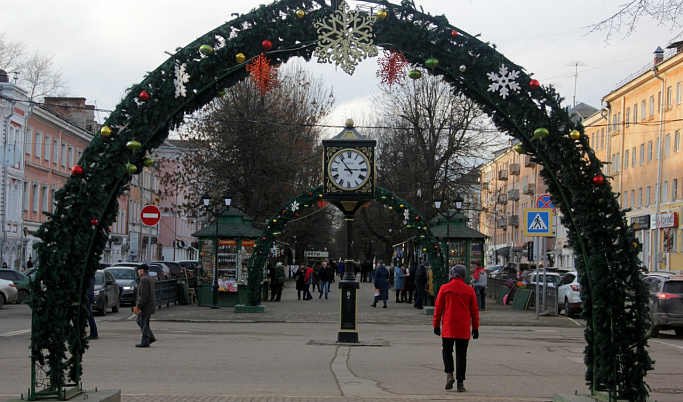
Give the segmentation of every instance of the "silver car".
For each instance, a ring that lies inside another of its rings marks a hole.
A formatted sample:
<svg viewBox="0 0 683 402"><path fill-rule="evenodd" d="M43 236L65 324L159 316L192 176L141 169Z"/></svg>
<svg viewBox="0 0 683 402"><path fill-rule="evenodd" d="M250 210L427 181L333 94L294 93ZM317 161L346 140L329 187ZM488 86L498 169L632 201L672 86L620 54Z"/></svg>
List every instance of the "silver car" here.
<svg viewBox="0 0 683 402"><path fill-rule="evenodd" d="M0 309L6 303L15 303L18 299L18 291L14 283L8 280L0 279Z"/></svg>
<svg viewBox="0 0 683 402"><path fill-rule="evenodd" d="M580 296L580 286L578 278L578 273L570 271L563 276L561 282L557 285L558 291L558 315L561 310L564 310L565 316L570 317L581 309L582 303Z"/></svg>

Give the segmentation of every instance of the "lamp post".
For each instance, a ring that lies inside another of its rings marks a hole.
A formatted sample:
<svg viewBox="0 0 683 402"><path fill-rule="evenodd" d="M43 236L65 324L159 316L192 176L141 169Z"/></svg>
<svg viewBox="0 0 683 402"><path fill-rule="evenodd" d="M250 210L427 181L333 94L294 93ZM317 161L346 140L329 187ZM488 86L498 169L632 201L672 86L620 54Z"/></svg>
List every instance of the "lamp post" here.
<svg viewBox="0 0 683 402"><path fill-rule="evenodd" d="M447 237L446 246L446 269L448 270L450 267L450 222L451 214L448 210L445 215L441 210L442 205L444 202L441 197L436 197L434 200L434 205L437 211L440 215L446 219L447 226L446 231L446 239ZM464 200L462 196L457 195L454 200L457 214L461 211Z"/></svg>
<svg viewBox="0 0 683 402"><path fill-rule="evenodd" d="M223 212L223 208L211 208L210 204L212 199L208 192L205 192L202 196L202 201L208 212L212 214L215 218L214 254L213 281L212 292L212 302L211 309L218 309L218 293L219 289L218 280L218 233L219 215ZM232 197L226 193L223 197L226 211L230 208Z"/></svg>

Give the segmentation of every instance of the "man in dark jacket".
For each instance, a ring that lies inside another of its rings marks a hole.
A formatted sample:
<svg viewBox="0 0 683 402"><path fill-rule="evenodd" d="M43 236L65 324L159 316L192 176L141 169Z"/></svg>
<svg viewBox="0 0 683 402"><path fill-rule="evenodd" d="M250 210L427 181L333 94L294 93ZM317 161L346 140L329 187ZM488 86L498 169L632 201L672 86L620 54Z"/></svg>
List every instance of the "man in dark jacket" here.
<svg viewBox="0 0 683 402"><path fill-rule="evenodd" d="M275 285L273 300L277 302L281 300L282 291L285 280L285 275L284 266L282 262L277 262L274 271L275 271L274 276L272 280L274 281Z"/></svg>
<svg viewBox="0 0 683 402"><path fill-rule="evenodd" d="M137 271L140 278L136 296L136 303L133 310L138 316L137 321L142 333L142 341L134 346L139 347L149 347L151 343L157 341L149 326L151 315L155 313L156 308L155 297L155 286L154 281L149 275L149 266L146 264L140 264Z"/></svg>
<svg viewBox="0 0 683 402"><path fill-rule="evenodd" d="M414 307L418 309L423 309L423 302L425 290L425 287L427 283L427 270L430 265L430 262L424 262L423 264L419 265L415 273L414 283L417 291L417 295Z"/></svg>

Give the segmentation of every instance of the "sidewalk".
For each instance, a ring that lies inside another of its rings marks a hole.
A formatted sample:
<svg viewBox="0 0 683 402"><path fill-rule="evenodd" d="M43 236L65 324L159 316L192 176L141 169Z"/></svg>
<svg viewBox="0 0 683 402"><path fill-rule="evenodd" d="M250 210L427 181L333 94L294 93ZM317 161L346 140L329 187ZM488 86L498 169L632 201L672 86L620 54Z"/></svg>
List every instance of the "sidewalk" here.
<svg viewBox="0 0 683 402"><path fill-rule="evenodd" d="M153 320L160 321L193 322L289 322L312 323L339 323L339 312L340 308L338 282L331 284L328 299L320 298L318 291L312 292L313 300L299 300L292 280L286 282L280 302L262 302L266 313L235 313L233 307L224 307L217 309L206 307L200 307L196 304L164 307L153 316ZM420 310L414 308L412 303L395 303L395 290L390 290L386 309L381 308L381 303L375 308L371 307L374 287L371 283L360 283L357 306L358 324L402 324L431 325L432 316L427 314L428 309ZM487 295L486 310L480 312L480 326L529 326L578 327L581 320L576 321L562 316L540 316L537 320L535 310L517 310L501 304L496 304L495 299Z"/></svg>

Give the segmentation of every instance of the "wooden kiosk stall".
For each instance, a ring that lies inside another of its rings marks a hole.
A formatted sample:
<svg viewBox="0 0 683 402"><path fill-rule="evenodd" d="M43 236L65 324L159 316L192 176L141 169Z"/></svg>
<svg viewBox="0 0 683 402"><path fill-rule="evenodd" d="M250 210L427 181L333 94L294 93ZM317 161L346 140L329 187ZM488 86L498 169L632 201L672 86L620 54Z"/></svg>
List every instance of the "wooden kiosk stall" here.
<svg viewBox="0 0 683 402"><path fill-rule="evenodd" d="M216 239L216 222L192 234L199 239L199 257L200 265L198 295L198 305L210 307L212 303L212 289L215 257L214 250L214 241L217 240L218 258L218 277L219 291L218 306L223 307L230 307L240 304L246 304L248 272L247 266L255 244L255 240L261 236L261 231L252 226L253 219L234 207L223 212L218 218L218 235Z"/></svg>

